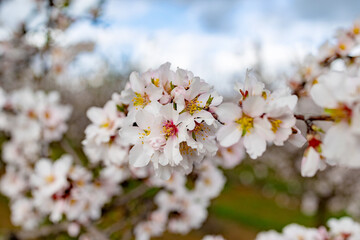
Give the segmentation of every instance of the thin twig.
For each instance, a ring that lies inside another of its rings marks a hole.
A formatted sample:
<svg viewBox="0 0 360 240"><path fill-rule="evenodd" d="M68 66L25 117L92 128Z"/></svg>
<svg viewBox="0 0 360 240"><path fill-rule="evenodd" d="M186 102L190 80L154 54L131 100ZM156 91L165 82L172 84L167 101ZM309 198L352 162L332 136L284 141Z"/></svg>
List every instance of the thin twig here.
<svg viewBox="0 0 360 240"><path fill-rule="evenodd" d="M307 127L307 133L309 134L313 133L317 131L314 127L315 126L313 122L316 121L334 121L334 118L330 116L326 115L320 115L310 116L306 118L305 117L304 115L300 115L296 114L294 115L296 119L304 121Z"/></svg>
<svg viewBox="0 0 360 240"><path fill-rule="evenodd" d="M326 115L320 115L310 116L306 118L305 117L304 115L296 114L294 115L296 119L304 121L308 120L311 121L334 121L333 117Z"/></svg>
<svg viewBox="0 0 360 240"><path fill-rule="evenodd" d="M101 231L93 225L89 224L91 225L87 225L88 234L89 232L92 235L93 239L100 240L107 240L109 239L105 233Z"/></svg>
<svg viewBox="0 0 360 240"><path fill-rule="evenodd" d="M120 206L126 204L132 200L137 198L146 193L149 189L148 185L142 184L141 185L132 190L128 193L117 199L114 204L116 206Z"/></svg>

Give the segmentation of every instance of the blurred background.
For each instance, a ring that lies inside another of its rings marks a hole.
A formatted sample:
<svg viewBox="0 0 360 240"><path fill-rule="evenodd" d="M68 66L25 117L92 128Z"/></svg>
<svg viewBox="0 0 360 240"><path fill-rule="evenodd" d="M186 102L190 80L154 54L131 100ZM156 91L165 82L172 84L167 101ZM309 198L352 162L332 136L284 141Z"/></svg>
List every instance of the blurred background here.
<svg viewBox="0 0 360 240"><path fill-rule="evenodd" d="M7 90L27 86L37 89L55 90L61 91L63 102L72 104L75 110L71 119L69 133L74 145L80 148L87 120L84 112L91 106L102 106L112 93L122 89L131 71L145 71L171 61L173 69L180 67L190 70L213 85L221 93L230 99L233 95L233 83L244 78L246 69L252 69L267 83L281 84L292 74L309 53L316 53L319 46L327 40L331 40L338 28L350 26L352 22L360 17L360 1L354 0L339 1L335 0L277 0L271 1L249 0L176 0L170 1L152 0L0 0L0 86ZM203 228L207 232L223 232L228 239L253 239L258 231L270 229L280 229L289 223L295 222L308 226L316 226L324 223L328 217L345 215L360 216L357 194L359 187L359 171L338 168L325 170L313 178L301 178L299 168L302 152L287 145L285 152L273 147L258 161L245 159L235 170L225 171L228 182L221 196L215 200L210 209L210 216ZM2 196L0 208L0 229L12 228L6 198ZM203 229L194 232L182 239L201 239ZM161 239L175 239L170 235Z"/></svg>

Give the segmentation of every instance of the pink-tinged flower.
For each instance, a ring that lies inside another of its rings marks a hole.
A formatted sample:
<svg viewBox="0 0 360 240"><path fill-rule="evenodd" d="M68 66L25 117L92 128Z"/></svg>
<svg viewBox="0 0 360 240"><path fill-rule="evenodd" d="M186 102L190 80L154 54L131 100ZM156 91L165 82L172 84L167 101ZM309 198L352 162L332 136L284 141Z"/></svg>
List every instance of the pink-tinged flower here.
<svg viewBox="0 0 360 240"><path fill-rule="evenodd" d="M224 123L217 133L217 138L220 144L224 147L228 147L238 142L243 137L243 142L247 152L251 158L256 158L262 155L266 148L266 141L270 141L274 139L275 136L272 130L272 125L267 119L262 117L265 111L265 100L260 96L249 96L242 103L242 108L232 103L226 103L219 106L216 111L219 120Z"/></svg>
<svg viewBox="0 0 360 240"><path fill-rule="evenodd" d="M314 176L319 169L323 171L326 166L322 157L321 152L322 143L317 137L310 135L308 142L309 142L309 145L305 151L302 159L301 166L301 175L304 177L310 177Z"/></svg>
<svg viewBox="0 0 360 240"><path fill-rule="evenodd" d="M323 108L325 112L333 119L333 125L327 130L323 140L322 155L326 158L328 163L341 165L351 167L359 167L360 163L359 159L360 155L360 148L358 147L360 143L359 128L359 99L360 77L353 77L346 73L335 72L331 72L326 75L321 76L319 79L319 83L313 86L310 93L312 98L316 104Z"/></svg>
<svg viewBox="0 0 360 240"><path fill-rule="evenodd" d="M144 167L151 161L157 174L161 175L165 174L164 178L169 178L171 173L167 171L172 167L180 166L183 159L180 148L180 144L186 140L186 131L183 124L179 120L179 113L175 110L173 108L172 104L168 104L160 108L158 117L145 110L137 112L136 119L137 127L125 127L119 132L122 137L135 145L130 151L129 159L129 163L135 167Z"/></svg>
<svg viewBox="0 0 360 240"><path fill-rule="evenodd" d="M346 240L352 240L359 239L360 237L360 224L348 217L344 217L340 219L330 219L327 223L330 229L330 235L335 238L333 239Z"/></svg>
<svg viewBox="0 0 360 240"><path fill-rule="evenodd" d="M240 94L241 99L239 100L243 100L250 96L267 96L269 93L269 91L265 89L265 84L262 82L258 81L254 74L250 71L247 71L246 76L244 83L236 83L236 84L234 88L236 92Z"/></svg>
<svg viewBox="0 0 360 240"><path fill-rule="evenodd" d="M335 47L336 53L340 55L341 56L345 56L349 54L354 46L356 45L355 39L350 36L349 36L348 32L344 30L340 30L337 35L337 44Z"/></svg>

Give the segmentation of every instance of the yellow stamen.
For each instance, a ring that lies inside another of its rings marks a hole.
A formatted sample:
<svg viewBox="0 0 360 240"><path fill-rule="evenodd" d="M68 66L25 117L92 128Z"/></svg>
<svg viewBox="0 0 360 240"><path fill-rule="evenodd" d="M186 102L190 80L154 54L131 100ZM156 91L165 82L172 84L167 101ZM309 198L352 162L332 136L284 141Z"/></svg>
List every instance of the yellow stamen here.
<svg viewBox="0 0 360 240"><path fill-rule="evenodd" d="M102 128L108 128L110 124L109 122L106 122L102 124L99 126Z"/></svg>
<svg viewBox="0 0 360 240"><path fill-rule="evenodd" d="M360 27L359 26L355 26L353 29L353 33L356 35L360 34Z"/></svg>
<svg viewBox="0 0 360 240"><path fill-rule="evenodd" d="M150 103L150 101L147 94L145 92L144 95L142 95L139 93L135 93L136 96L132 99L132 101L134 105L135 106L139 106L143 108L149 103Z"/></svg>
<svg viewBox="0 0 360 240"><path fill-rule="evenodd" d="M272 126L271 130L272 130L275 134L280 127L280 123L281 125L282 121L278 119L274 120L276 119L269 119Z"/></svg>
<svg viewBox="0 0 360 240"><path fill-rule="evenodd" d="M196 98L192 100L188 102L187 102L185 110L191 114L192 115L198 111L202 110L202 108L198 105L203 102L198 101L198 99Z"/></svg>
<svg viewBox="0 0 360 240"><path fill-rule="evenodd" d="M262 97L264 98L265 101L267 98L267 94L264 90L262 93Z"/></svg>
<svg viewBox="0 0 360 240"><path fill-rule="evenodd" d="M45 179L45 181L49 184L54 182L55 180L55 179L54 175L48 175Z"/></svg>
<svg viewBox="0 0 360 240"><path fill-rule="evenodd" d="M210 178L205 178L204 181L205 185L209 186L210 184L211 186L212 182Z"/></svg>
<svg viewBox="0 0 360 240"><path fill-rule="evenodd" d="M339 48L344 51L345 49L346 51L347 47L344 43L340 43L342 44L339 44Z"/></svg>
<svg viewBox="0 0 360 240"><path fill-rule="evenodd" d="M159 87L159 83L160 79L158 78L154 79L153 77L151 80L151 82L157 87Z"/></svg>
<svg viewBox="0 0 360 240"><path fill-rule="evenodd" d="M247 134L248 133L250 133L250 129L254 128L253 127L253 118L248 116L244 114L243 116L235 121L238 125L238 129L241 131L243 136Z"/></svg>

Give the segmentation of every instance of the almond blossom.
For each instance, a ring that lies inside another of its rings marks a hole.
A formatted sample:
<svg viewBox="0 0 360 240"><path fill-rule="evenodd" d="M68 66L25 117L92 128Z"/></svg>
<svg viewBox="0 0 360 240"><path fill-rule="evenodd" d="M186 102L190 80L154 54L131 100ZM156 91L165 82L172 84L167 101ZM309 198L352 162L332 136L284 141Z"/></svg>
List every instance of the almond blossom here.
<svg viewBox="0 0 360 240"><path fill-rule="evenodd" d="M36 164L34 173L31 177L31 181L32 185L38 189L40 195L49 196L55 193L61 189L66 187L68 183L67 180L67 175L72 163L72 160L70 156L64 156L53 164L50 159L43 159L39 160Z"/></svg>
<svg viewBox="0 0 360 240"><path fill-rule="evenodd" d="M309 240L354 240L359 238L360 224L348 217L344 217L340 219L330 219L327 223L329 230L322 226L317 229L315 228L308 228L295 224L291 224L287 226L283 229L282 233L278 233L272 230L266 232L262 232L258 234L256 240L296 240L300 239Z"/></svg>
<svg viewBox="0 0 360 240"><path fill-rule="evenodd" d="M266 151L267 142L277 145L283 145L286 140L292 135L296 120L293 113L297 100L296 96L292 96L288 91L275 91L272 93L266 89L264 84L256 80L254 76L247 72L245 83L236 85L241 96L239 104L229 103L221 104L215 111L220 121L224 124L217 132L217 139L222 147L228 147L239 142L241 140L249 156L254 159L262 155Z"/></svg>
<svg viewBox="0 0 360 240"><path fill-rule="evenodd" d="M327 130L323 140L322 154L330 164L337 164L352 167L360 167L359 163L360 150L358 146L360 142L358 118L359 116L359 94L358 90L360 85L360 78L357 76L353 76L348 73L335 72L331 72L320 77L317 84L313 86L310 93L312 98L316 104L323 108L325 113L329 115L335 123Z"/></svg>
<svg viewBox="0 0 360 240"><path fill-rule="evenodd" d="M151 163L156 174L167 180L174 171L181 171L187 174L191 172L194 163L202 160L206 154L215 155L217 148L214 136L217 122L213 114L214 108L220 104L223 99L210 86L198 77L194 77L192 73L186 70L179 69L175 72L170 70L170 64L166 63L156 70L150 70L142 74L132 73L130 77L130 86L119 95L119 100L129 104L127 119L127 126L123 126L119 133L121 139L134 145L131 149L129 155L129 163L134 167L144 167Z"/></svg>
<svg viewBox="0 0 360 240"><path fill-rule="evenodd" d="M326 167L326 165L323 159L324 158L321 153L322 151L322 144L321 140L319 140L320 137L316 135L308 135L308 141L309 145L308 146L305 150L304 155L302 159L301 166L301 175L305 177L311 177L315 175L315 174L319 169L322 170Z"/></svg>

